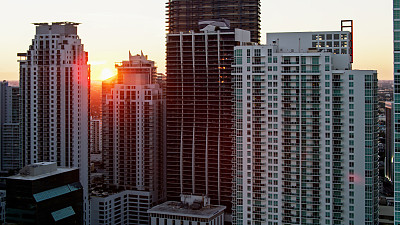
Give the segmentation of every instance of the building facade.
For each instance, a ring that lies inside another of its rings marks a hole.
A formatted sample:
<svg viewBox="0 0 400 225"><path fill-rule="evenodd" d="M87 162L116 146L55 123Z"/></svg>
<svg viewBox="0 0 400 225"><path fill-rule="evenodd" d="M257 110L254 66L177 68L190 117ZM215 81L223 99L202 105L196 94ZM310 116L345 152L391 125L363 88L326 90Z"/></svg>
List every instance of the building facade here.
<svg viewBox="0 0 400 225"><path fill-rule="evenodd" d="M78 225L83 224L83 191L82 186L79 181L79 170L76 168L57 168L56 163L43 162L29 165L24 167L18 175L12 176L7 178L6 197L6 222L20 224L63 224L67 225L71 224Z"/></svg>
<svg viewBox="0 0 400 225"><path fill-rule="evenodd" d="M36 34L26 53L19 53L20 73L21 115L21 138L22 150L25 154L24 165L41 162L57 162L57 166L68 167L79 167L81 182L84 188L84 221L89 221L88 182L89 152L89 124L90 74L87 53L77 34L77 23L65 22L53 22L52 24L44 23L36 23Z"/></svg>
<svg viewBox="0 0 400 225"><path fill-rule="evenodd" d="M199 26L199 22L219 19L224 19L230 21L231 28L237 28L250 31L251 33L251 41L255 42L259 42L260 36L260 0L230 0L226 1L198 0L168 0L166 8L167 8L167 29L170 34L182 32L188 32L192 30L198 32L200 28Z"/></svg>
<svg viewBox="0 0 400 225"><path fill-rule="evenodd" d="M386 132L385 141L385 177L391 181L394 181L394 125L394 117L393 102L385 102L385 128Z"/></svg>
<svg viewBox="0 0 400 225"><path fill-rule="evenodd" d="M5 218L6 220L6 191L4 190L0 190L0 222L4 224L6 222Z"/></svg>
<svg viewBox="0 0 400 225"><path fill-rule="evenodd" d="M111 225L117 224L126 225L130 224L134 225L139 224L149 224L149 217L147 210L154 206L152 199L151 193L147 191L124 190L124 191L113 193L92 193L91 200L91 224L104 225L108 224Z"/></svg>
<svg viewBox="0 0 400 225"><path fill-rule="evenodd" d="M2 81L4 82L0 82L0 149L1 159L0 163L2 171L18 170L18 169L22 168L23 160L23 155L21 150L20 139L20 120L19 122L20 114L20 100L19 87L9 86L7 81Z"/></svg>
<svg viewBox="0 0 400 225"><path fill-rule="evenodd" d="M90 156L91 162L101 162L102 160L102 120L94 119L91 116L90 123Z"/></svg>
<svg viewBox="0 0 400 225"><path fill-rule="evenodd" d="M233 224L378 224L378 194L377 87L377 72L368 70L351 70L351 57L350 53L351 33L347 31L332 32L278 33L267 34L267 45L245 45L235 48L234 76L236 145L235 184L233 202ZM328 42L334 45L327 49Z"/></svg>
<svg viewBox="0 0 400 225"><path fill-rule="evenodd" d="M167 195L169 200L179 201L181 194L205 195L211 198L211 204L228 206L226 211L230 212L232 188L232 159L233 149L232 140L233 131L232 102L233 98L231 76L231 67L234 47L242 42L250 42L250 32L237 29L228 29L216 31L208 30L198 33L193 32L167 35L167 79L166 84L167 106Z"/></svg>
<svg viewBox="0 0 400 225"><path fill-rule="evenodd" d="M393 0L393 15L394 45L394 93L393 97L394 101L394 169L394 190L395 212L395 216L394 221L396 225L400 224L400 169L396 169L400 164L400 138L396 138L400 136L400 129L396 128L396 127L400 126L400 111L395 109L400 107L400 0Z"/></svg>
<svg viewBox="0 0 400 225"><path fill-rule="evenodd" d="M142 54L133 56L129 54L129 60L117 64L118 75L103 82L103 113L102 117L103 125L103 157L105 169L105 183L112 189L146 192L146 202L147 209L142 212L141 217L148 219L146 221L130 222L126 224L147 224L149 219L146 210L165 199L165 101L162 88L156 83L157 77L155 63ZM133 201L137 198L129 198L129 201ZM135 219L128 219L128 221L138 221ZM129 215L136 215L130 211ZM129 204L136 204L134 201Z"/></svg>

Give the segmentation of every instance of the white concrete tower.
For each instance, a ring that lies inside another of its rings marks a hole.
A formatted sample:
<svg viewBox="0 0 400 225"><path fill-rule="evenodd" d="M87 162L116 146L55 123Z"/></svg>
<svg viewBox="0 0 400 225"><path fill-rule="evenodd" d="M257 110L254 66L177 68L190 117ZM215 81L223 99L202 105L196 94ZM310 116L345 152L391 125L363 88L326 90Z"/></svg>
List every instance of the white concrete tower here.
<svg viewBox="0 0 400 225"><path fill-rule="evenodd" d="M267 45L245 45L235 48L234 78L236 131L236 158L233 218L234 224L363 224L375 225L378 221L377 106L377 72L369 70L351 70L351 33L347 31L330 32L280 33L267 34Z"/></svg>
<svg viewBox="0 0 400 225"><path fill-rule="evenodd" d="M17 54L21 57L20 62L20 77L21 109L22 120L21 122L22 148L25 153L25 165L40 162L57 162L58 166L65 167L80 167L80 179L84 189L84 221L89 222L88 177L89 119L90 74L87 53L77 34L77 23L67 22L55 22L51 23L36 23L36 34L27 52Z"/></svg>
<svg viewBox="0 0 400 225"><path fill-rule="evenodd" d="M103 81L102 127L103 131L103 149L102 153L105 169L105 182L110 189L106 191L111 192L109 196L97 195L93 199L92 210L94 216L91 223L114 224L113 220L127 221L122 224L149 224L149 218L147 210L165 199L165 101L162 88L156 81L157 76L155 63L142 54L133 56L129 53L129 60L116 64L118 75ZM134 205L138 207L122 206L122 210L127 216L118 212L117 207L112 207L107 211L99 207L101 202L106 202L121 196L128 202L129 206ZM106 213L110 215L107 220L98 216ZM116 187L119 192L112 192ZM131 196L140 196L135 198Z"/></svg>

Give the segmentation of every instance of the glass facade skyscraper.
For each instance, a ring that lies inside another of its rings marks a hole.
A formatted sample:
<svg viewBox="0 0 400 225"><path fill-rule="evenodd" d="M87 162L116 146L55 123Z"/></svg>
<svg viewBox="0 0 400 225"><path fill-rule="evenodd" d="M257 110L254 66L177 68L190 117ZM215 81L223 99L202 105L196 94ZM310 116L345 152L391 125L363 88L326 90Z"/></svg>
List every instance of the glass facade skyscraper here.
<svg viewBox="0 0 400 225"><path fill-rule="evenodd" d="M394 166L395 169L394 174L394 189L395 211L395 224L400 224L400 167L399 169L400 163L400 104L400 0L393 0L393 13L394 45L394 127L395 125L394 132Z"/></svg>

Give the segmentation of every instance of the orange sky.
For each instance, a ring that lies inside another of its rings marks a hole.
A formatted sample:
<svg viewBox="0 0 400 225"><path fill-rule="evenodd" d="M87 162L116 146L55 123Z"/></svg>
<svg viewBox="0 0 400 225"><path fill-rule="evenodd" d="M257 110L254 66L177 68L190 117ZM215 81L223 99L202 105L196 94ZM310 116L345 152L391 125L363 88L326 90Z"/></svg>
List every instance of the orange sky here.
<svg viewBox="0 0 400 225"><path fill-rule="evenodd" d="M0 37L0 80L18 80L17 52L26 52L35 32L32 22L70 21L83 23L78 27L78 33L89 53L89 61L92 65L92 79L97 80L114 73L114 63L127 60L129 49L134 55L142 50L152 60L156 61L160 72L165 72L165 0L154 0L148 1L130 0L98 1L89 0L83 1L71 0L61 5L49 0L24 1L2 0L3 11L0 15L0 23L2 30ZM360 0L349 1L345 0L327 1L313 0L292 0L280 1L262 0L261 30L262 36L261 42L265 44L265 33L274 32L339 30L341 19L353 19L355 28L354 37L354 62L353 69L378 69L379 79L393 79L392 70L393 66L392 31L392 1Z"/></svg>

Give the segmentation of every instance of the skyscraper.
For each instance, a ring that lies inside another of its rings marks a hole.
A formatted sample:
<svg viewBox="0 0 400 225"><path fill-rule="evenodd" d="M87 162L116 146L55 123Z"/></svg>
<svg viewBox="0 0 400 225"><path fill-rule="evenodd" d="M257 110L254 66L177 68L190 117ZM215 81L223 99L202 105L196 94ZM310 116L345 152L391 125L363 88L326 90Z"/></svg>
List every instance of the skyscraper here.
<svg viewBox="0 0 400 225"><path fill-rule="evenodd" d="M192 32L176 34L167 34L167 79L166 83L167 105L167 196L170 200L179 201L182 194L207 195L211 200L211 204L227 206L227 212L230 213L232 197L232 177L233 147L232 140L233 130L232 103L233 97L231 77L231 65L233 61L233 48L241 42L250 42L250 32L238 29L225 29L217 30L209 29L198 33Z"/></svg>
<svg viewBox="0 0 400 225"><path fill-rule="evenodd" d="M19 87L9 86L7 81L2 81L4 82L0 82L0 145L1 161L0 163L2 171L16 170L22 168L23 159L23 155L21 150L20 139L20 123L19 119L20 113L20 101Z"/></svg>
<svg viewBox="0 0 400 225"><path fill-rule="evenodd" d="M165 199L165 102L162 89L159 84L155 83L157 76L155 63L142 54L133 56L129 53L129 61L124 61L116 65L118 75L103 82L103 113L102 117L103 125L103 157L105 169L105 183L109 186L109 190L120 190L111 195L93 199L97 202L92 205L93 210L100 209L100 202L105 202L117 198L122 198L127 201L129 206L134 205L139 207L122 206L122 211L127 213L126 224L149 224L149 217L146 210ZM117 220L118 214L114 212L110 218ZM100 219L93 218L92 223L101 223ZM125 219L123 215L119 213L120 221ZM105 220L106 225L114 222ZM117 208L113 208L108 212L113 212Z"/></svg>
<svg viewBox="0 0 400 225"><path fill-rule="evenodd" d="M377 118L377 72L369 70L351 70L351 33L347 31L332 32L278 33L267 34L267 45L246 45L235 48L234 77L236 136L236 149L235 184L233 210L233 224L378 224L378 177Z"/></svg>
<svg viewBox="0 0 400 225"><path fill-rule="evenodd" d="M199 21L206 21L224 19L230 21L231 28L237 28L250 31L251 33L251 41L255 42L259 42L260 36L260 0L228 0L224 1L206 0L168 0L167 6L167 29L170 34L182 32L187 32L191 30L198 32L199 30Z"/></svg>
<svg viewBox="0 0 400 225"><path fill-rule="evenodd" d="M400 111L395 109L400 108L400 0L393 0L393 13L394 45L394 93L393 97L394 101L394 123L394 169L394 190L395 212L395 224L400 224L400 169L398 169L400 164L400 139L396 137L400 135L400 128L396 128L400 126Z"/></svg>
<svg viewBox="0 0 400 225"><path fill-rule="evenodd" d="M87 53L77 34L77 23L67 22L53 22L52 24L44 23L35 23L36 29L36 34L27 52L17 54L22 58L19 60L20 66L21 121L22 149L25 155L25 164L31 164L39 162L56 162L59 167L78 167L80 172L80 179L84 189L84 221L89 222L88 181L88 174L89 124L89 107L90 77Z"/></svg>

